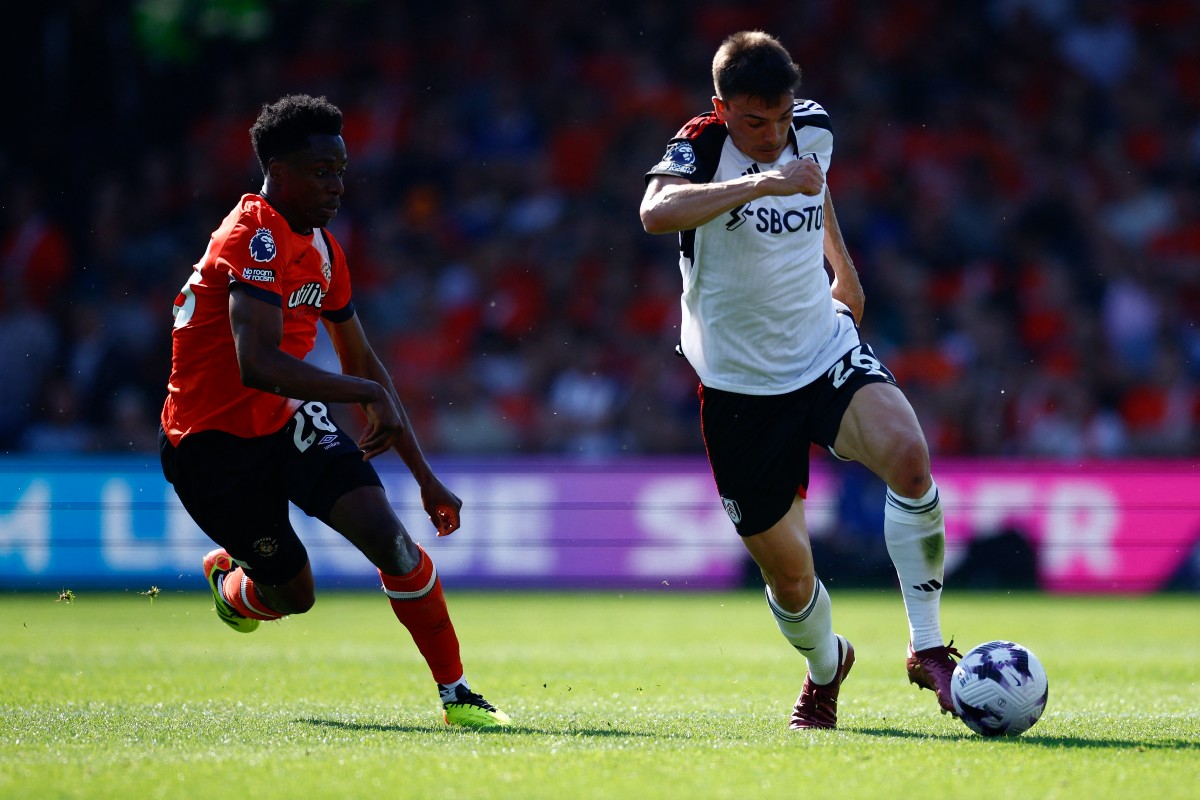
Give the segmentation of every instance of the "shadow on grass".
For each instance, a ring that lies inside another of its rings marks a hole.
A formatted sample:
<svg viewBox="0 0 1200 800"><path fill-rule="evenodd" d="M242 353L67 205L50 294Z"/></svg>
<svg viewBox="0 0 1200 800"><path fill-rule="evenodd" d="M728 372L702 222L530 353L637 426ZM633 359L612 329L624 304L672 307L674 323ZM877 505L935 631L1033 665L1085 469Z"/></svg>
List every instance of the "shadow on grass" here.
<svg viewBox="0 0 1200 800"><path fill-rule="evenodd" d="M891 738L933 739L946 741L972 739L994 743L998 746L1033 745L1054 748L1120 749L1139 750L1200 750L1200 742L1180 740L1132 740L1072 737L1037 736L1028 734L1012 737L983 737L968 733L955 735L920 733L896 728L877 727L873 728L846 728L847 732Z"/></svg>
<svg viewBox="0 0 1200 800"><path fill-rule="evenodd" d="M1169 751L1200 750L1200 742L1181 740L1134 740L1024 735L1013 737L981 737L970 733L950 734L934 734L889 727L873 727L855 728L847 727L841 732L896 739L913 739L951 741L975 740L992 743L996 746L1036 746L1067 749L1107 749L1141 751ZM472 730L482 734L534 734L564 737L603 737L658 738L656 733L612 728L601 729L587 728L551 730L514 725L503 727ZM441 730L452 730L444 726L385 723L363 723L329 719L303 718L293 721L316 727L365 732L394 733L434 733Z"/></svg>
<svg viewBox="0 0 1200 800"><path fill-rule="evenodd" d="M654 737L653 733L618 729L589 729L549 730L513 725L504 727L473 729L452 729L446 726L364 723L348 722L339 720L308 718L294 720L294 722L320 727L356 731L392 733L428 733L443 730L470 730L484 734L537 734L570 737L576 736L587 737Z"/></svg>

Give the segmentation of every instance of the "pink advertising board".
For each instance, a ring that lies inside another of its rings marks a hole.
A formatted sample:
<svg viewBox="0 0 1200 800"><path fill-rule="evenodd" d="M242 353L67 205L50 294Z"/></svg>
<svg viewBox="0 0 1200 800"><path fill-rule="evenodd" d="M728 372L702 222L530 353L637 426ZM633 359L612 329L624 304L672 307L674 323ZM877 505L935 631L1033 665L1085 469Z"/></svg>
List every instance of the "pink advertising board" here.
<svg viewBox="0 0 1200 800"><path fill-rule="evenodd" d="M1029 538L1037 553L1039 585L1051 591L1082 592L1144 592L1161 588L1200 542L1200 465L1181 461L1058 463L1034 461L942 461L935 466L947 521L948 561L961 557L970 539L1010 528Z"/></svg>
<svg viewBox="0 0 1200 800"><path fill-rule="evenodd" d="M621 586L724 588L738 585L747 573L747 557L719 501L704 459L628 459L583 464L540 460L502 464L481 471L461 464L462 474L446 478L462 488L465 535L457 541L440 542L445 572L472 584L594 587ZM972 540L1014 530L1030 542L1036 555L1038 585L1049 591L1087 593L1142 593L1162 588L1200 540L1200 468L1181 462L1096 462L1075 465L1053 462L943 459L934 464L947 522L947 565L949 574L965 555ZM815 452L806 515L814 538L837 536L841 466ZM403 496L403 480L392 496Z"/></svg>

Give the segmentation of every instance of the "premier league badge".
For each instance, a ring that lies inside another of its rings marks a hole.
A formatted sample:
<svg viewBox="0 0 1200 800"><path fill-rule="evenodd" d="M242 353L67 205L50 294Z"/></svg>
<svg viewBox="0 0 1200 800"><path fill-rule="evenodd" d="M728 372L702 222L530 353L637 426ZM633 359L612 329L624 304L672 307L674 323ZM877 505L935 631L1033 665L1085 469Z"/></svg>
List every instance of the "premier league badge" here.
<svg viewBox="0 0 1200 800"><path fill-rule="evenodd" d="M256 262L269 262L275 257L277 250L276 244L269 228L259 228L250 241L249 249L252 257Z"/></svg>

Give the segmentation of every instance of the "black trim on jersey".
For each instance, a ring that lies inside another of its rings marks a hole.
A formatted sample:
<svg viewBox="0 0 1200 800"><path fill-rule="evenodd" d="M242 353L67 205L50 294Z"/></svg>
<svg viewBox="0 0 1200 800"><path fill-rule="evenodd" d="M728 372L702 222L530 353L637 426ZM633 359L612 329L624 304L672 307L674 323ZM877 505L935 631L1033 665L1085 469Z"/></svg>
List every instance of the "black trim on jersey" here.
<svg viewBox="0 0 1200 800"><path fill-rule="evenodd" d="M249 296L275 306L282 309L282 297L278 294L254 285L231 279L229 288L231 292L237 290L243 291Z"/></svg>
<svg viewBox="0 0 1200 800"><path fill-rule="evenodd" d="M812 113L810 114L795 114L793 118L793 131L808 126L821 128L833 132L831 121L827 113Z"/></svg>
<svg viewBox="0 0 1200 800"><path fill-rule="evenodd" d="M678 236L679 240L679 249L682 255L690 261L694 261L694 249L696 229L693 228L680 231Z"/></svg>
<svg viewBox="0 0 1200 800"><path fill-rule="evenodd" d="M331 239L331 237L324 228L319 228L316 230L320 233L331 261L333 260L335 251Z"/></svg>
<svg viewBox="0 0 1200 800"><path fill-rule="evenodd" d="M321 311L321 317L335 323L345 322L354 316L356 312L352 301L342 308L329 311Z"/></svg>
<svg viewBox="0 0 1200 800"><path fill-rule="evenodd" d="M833 132L831 121L827 115L809 114L811 115L799 116L794 117L793 130L797 130L804 127L815 127L824 129Z"/></svg>

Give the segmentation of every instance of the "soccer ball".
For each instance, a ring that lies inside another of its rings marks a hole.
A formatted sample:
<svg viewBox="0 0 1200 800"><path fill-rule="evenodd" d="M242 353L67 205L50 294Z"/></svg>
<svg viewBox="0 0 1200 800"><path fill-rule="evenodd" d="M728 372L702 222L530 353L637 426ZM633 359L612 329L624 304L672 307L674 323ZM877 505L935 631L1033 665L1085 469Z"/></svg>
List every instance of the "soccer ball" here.
<svg viewBox="0 0 1200 800"><path fill-rule="evenodd" d="M1048 679L1042 664L1030 650L1014 642L999 640L982 643L966 653L957 665L952 675L951 692L955 711L970 729L983 736L1017 736L1033 726L1044 712L1048 695Z"/></svg>

